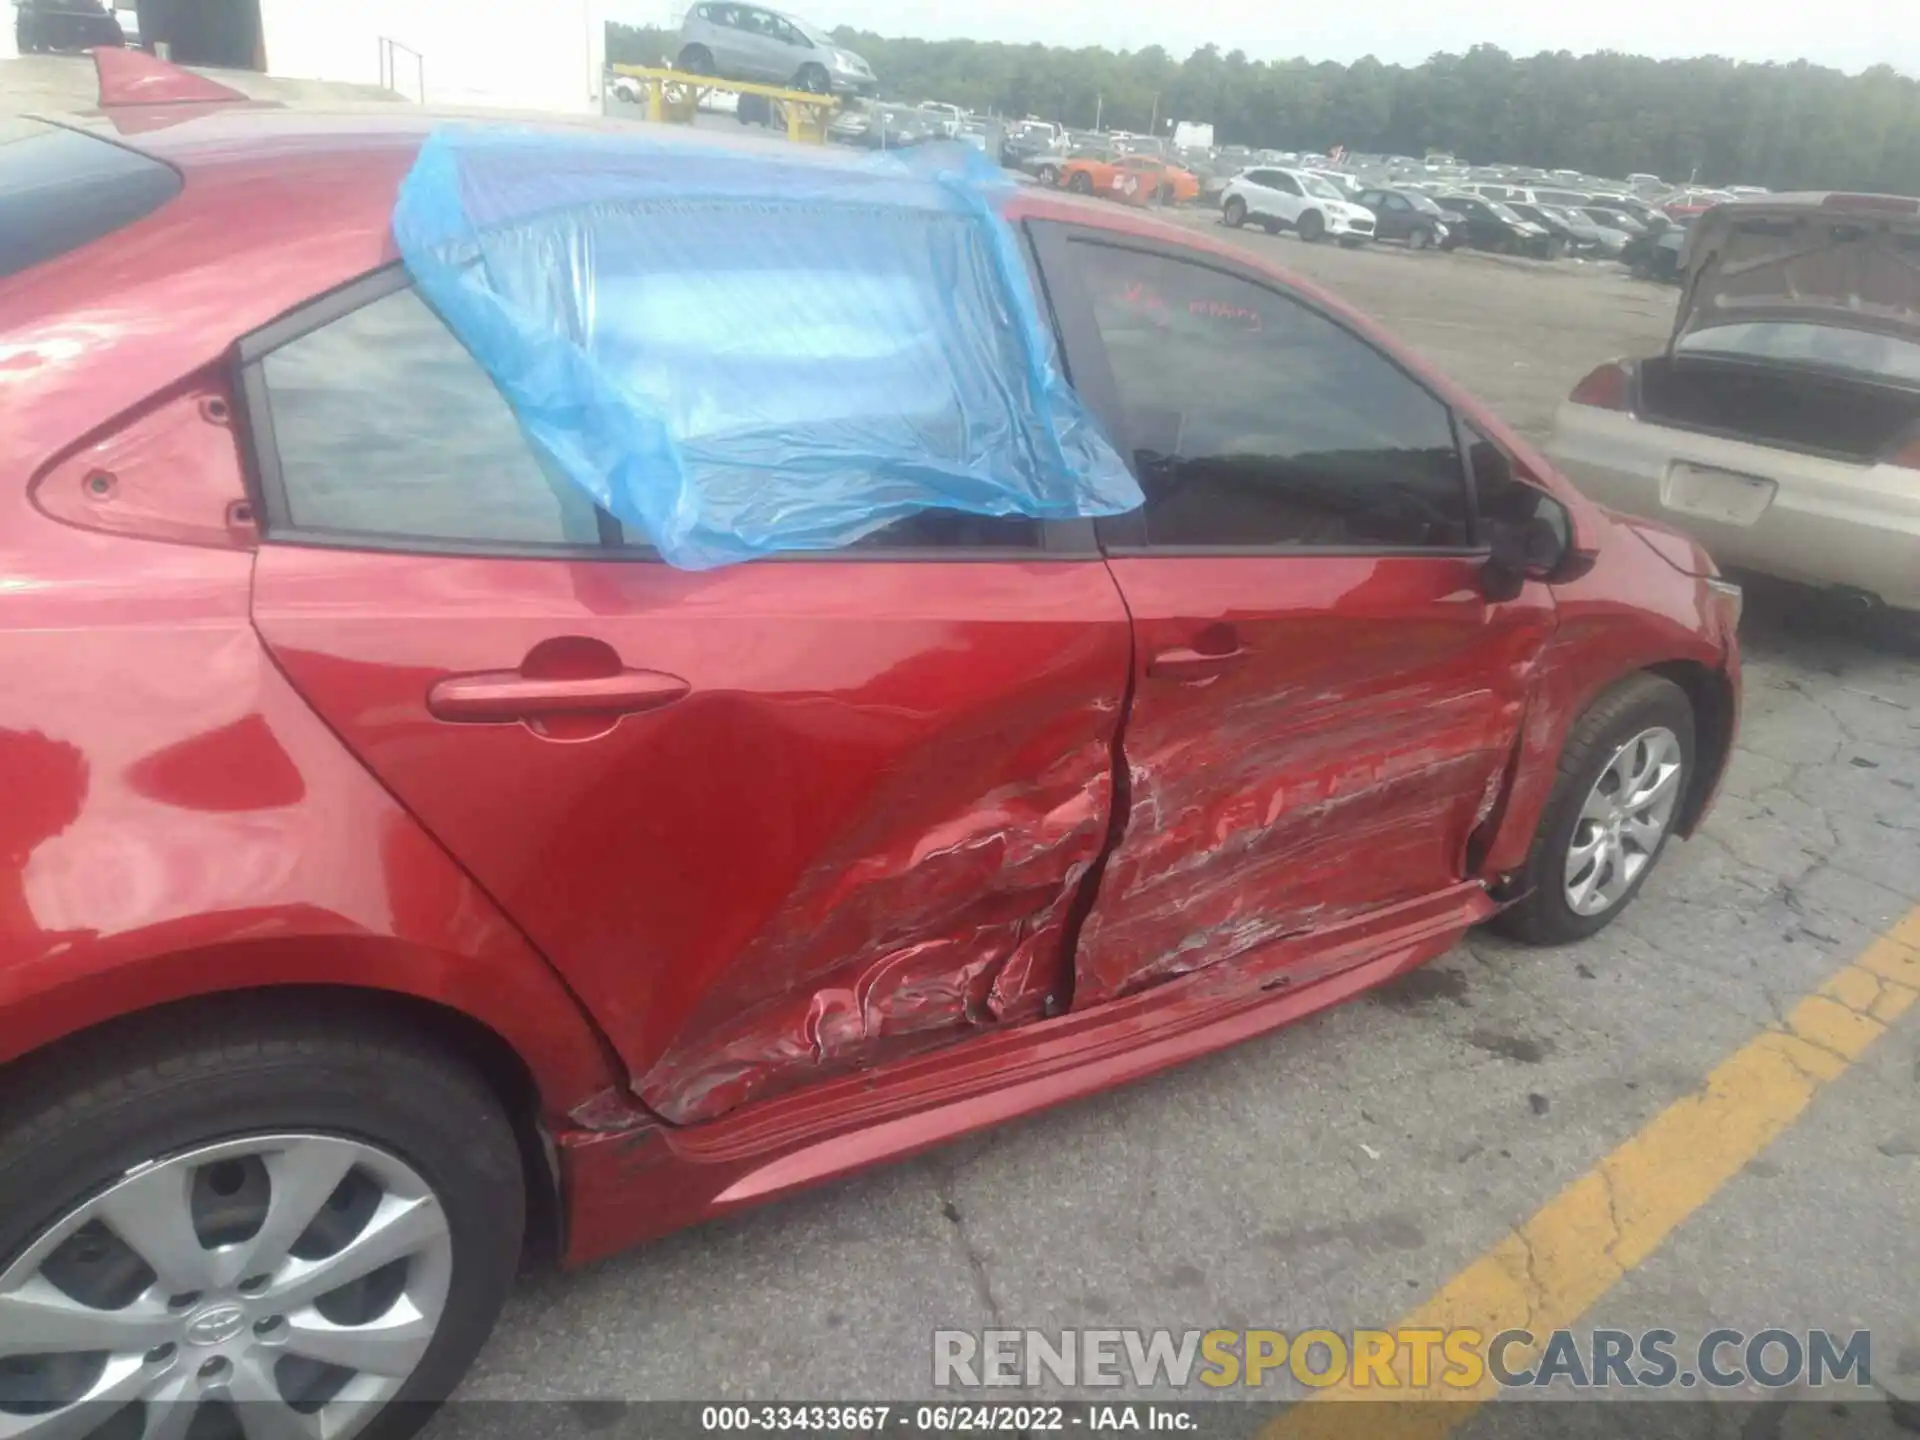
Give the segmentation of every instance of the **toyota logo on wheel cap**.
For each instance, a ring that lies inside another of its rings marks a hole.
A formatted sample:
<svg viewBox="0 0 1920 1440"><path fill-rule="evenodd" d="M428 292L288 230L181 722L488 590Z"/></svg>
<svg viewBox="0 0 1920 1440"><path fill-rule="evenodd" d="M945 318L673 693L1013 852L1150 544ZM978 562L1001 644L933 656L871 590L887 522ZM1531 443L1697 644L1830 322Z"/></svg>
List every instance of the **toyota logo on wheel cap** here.
<svg viewBox="0 0 1920 1440"><path fill-rule="evenodd" d="M246 1321L245 1311L238 1304L224 1304L208 1308L194 1318L186 1327L186 1337L189 1343L200 1346L217 1345L231 1339L244 1328Z"/></svg>

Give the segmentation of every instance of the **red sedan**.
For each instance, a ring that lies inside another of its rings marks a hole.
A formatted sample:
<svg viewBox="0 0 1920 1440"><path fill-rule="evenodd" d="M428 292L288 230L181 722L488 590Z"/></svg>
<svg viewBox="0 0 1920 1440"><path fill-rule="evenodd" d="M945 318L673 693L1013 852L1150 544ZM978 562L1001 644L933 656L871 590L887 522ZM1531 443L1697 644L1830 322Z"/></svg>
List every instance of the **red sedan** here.
<svg viewBox="0 0 1920 1440"><path fill-rule="evenodd" d="M1546 944L1578 940L1610 922L1708 807L1735 733L1738 594L1689 540L1599 511L1487 412L1350 309L1250 254L1124 210L1026 190L1009 199L1077 389L1129 457L1147 504L1115 521L1044 521L924 511L848 551L680 571L537 461L501 394L410 285L389 232L397 188L431 122L407 111L331 116L208 102L19 127L0 163L0 1265L0 1432L29 1435L83 1403L252 1402L311 1433L344 1434L394 1400L445 1396L478 1350L529 1240L575 1262L1169 1066L1305 1016L1422 964L1484 920Z"/></svg>

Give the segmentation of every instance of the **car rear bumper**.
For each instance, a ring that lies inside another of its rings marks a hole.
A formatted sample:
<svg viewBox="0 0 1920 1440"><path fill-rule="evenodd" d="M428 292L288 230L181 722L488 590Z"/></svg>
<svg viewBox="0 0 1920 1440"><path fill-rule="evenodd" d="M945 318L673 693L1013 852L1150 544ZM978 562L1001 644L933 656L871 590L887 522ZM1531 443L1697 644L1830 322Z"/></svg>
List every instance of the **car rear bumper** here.
<svg viewBox="0 0 1920 1440"><path fill-rule="evenodd" d="M1651 424L1617 412L1563 402L1546 454L1586 495L1612 508L1670 524L1698 538L1722 567L1744 568L1805 583L1867 592L1891 607L1920 611L1920 472L1888 465L1859 465Z"/></svg>

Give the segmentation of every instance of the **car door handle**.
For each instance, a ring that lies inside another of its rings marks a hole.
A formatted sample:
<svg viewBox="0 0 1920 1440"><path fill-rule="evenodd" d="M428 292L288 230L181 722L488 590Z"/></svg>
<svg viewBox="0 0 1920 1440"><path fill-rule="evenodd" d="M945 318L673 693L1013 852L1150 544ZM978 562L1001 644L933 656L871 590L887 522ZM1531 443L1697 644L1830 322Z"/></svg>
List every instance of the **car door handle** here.
<svg viewBox="0 0 1920 1440"><path fill-rule="evenodd" d="M1186 647L1174 647L1156 653L1150 660L1147 672L1150 677L1183 681L1213 678L1238 666L1248 659L1251 652L1243 647L1221 652L1205 652Z"/></svg>
<svg viewBox="0 0 1920 1440"><path fill-rule="evenodd" d="M529 677L513 670L449 677L430 687L427 709L438 719L456 722L508 722L562 714L622 715L652 710L675 702L690 692L689 682L676 676L652 671L625 670L609 675L578 678Z"/></svg>

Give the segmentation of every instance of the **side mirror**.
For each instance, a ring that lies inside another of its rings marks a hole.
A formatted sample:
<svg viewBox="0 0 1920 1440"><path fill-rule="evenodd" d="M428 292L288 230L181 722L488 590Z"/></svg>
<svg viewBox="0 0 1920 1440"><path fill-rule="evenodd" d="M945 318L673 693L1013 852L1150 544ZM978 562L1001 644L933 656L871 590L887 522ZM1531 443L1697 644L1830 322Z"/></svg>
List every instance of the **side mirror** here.
<svg viewBox="0 0 1920 1440"><path fill-rule="evenodd" d="M1508 493L1525 500L1531 514L1481 517L1490 553L1481 570L1481 588L1488 601L1501 604L1519 597L1528 581L1556 584L1571 582L1590 572L1597 557L1594 552L1576 548L1571 516L1560 502L1545 491L1531 488Z"/></svg>

